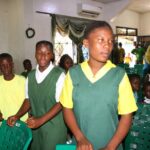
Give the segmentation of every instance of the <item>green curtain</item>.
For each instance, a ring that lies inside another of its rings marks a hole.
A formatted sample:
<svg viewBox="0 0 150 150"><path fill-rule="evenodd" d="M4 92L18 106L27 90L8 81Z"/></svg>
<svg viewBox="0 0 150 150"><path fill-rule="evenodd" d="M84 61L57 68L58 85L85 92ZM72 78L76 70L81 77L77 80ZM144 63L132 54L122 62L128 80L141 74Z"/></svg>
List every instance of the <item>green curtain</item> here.
<svg viewBox="0 0 150 150"><path fill-rule="evenodd" d="M69 17L57 15L52 14L54 15L50 15L52 16L52 34L53 38L54 38L56 30L57 29L59 33L63 36L67 35L65 34L69 35L70 39L77 45L77 49L78 55L77 53L78 57L77 55L78 59L78 62L82 62L83 60L82 52L81 51L81 47L84 34L85 29L87 25L88 24L92 21L83 19Z"/></svg>

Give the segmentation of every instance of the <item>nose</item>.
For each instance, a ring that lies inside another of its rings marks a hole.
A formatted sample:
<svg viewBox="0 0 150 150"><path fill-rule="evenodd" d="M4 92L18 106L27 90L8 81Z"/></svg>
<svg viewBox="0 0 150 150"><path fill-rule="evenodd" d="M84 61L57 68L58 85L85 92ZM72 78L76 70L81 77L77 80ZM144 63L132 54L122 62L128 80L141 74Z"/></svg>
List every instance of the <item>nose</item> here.
<svg viewBox="0 0 150 150"><path fill-rule="evenodd" d="M107 47L112 47L113 43L109 40L105 40L103 43L104 46Z"/></svg>

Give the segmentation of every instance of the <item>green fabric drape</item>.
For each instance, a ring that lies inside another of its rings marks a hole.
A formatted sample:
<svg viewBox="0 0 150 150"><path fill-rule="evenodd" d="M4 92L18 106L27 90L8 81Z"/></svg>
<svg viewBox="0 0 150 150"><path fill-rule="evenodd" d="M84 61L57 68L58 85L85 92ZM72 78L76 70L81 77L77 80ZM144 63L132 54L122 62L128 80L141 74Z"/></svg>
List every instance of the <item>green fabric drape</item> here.
<svg viewBox="0 0 150 150"><path fill-rule="evenodd" d="M78 58L78 62L82 62L83 60L82 52L81 51L81 47L84 34L84 32L86 28L87 24L91 23L90 22L90 20L81 19L77 18L65 17L66 16L54 15L55 14L51 15L52 17L52 35L54 39L56 29L57 29L59 33L63 36L67 35L65 34L69 35L70 39L77 45Z"/></svg>

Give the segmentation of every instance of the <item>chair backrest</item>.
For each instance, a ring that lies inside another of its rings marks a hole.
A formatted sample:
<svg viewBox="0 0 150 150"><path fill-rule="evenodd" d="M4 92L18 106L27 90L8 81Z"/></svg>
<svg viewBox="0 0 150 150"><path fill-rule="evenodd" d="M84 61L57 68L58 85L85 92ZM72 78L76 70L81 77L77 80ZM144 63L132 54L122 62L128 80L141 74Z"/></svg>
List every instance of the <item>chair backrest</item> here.
<svg viewBox="0 0 150 150"><path fill-rule="evenodd" d="M31 129L28 128L25 123L21 121L17 121L15 125L12 127L8 126L6 120L4 120L0 126L0 150L27 150L28 147L32 139L32 134Z"/></svg>
<svg viewBox="0 0 150 150"><path fill-rule="evenodd" d="M57 144L59 145L56 145L56 150L76 150L76 145L68 144L63 144L65 145L61 144Z"/></svg>
<svg viewBox="0 0 150 150"><path fill-rule="evenodd" d="M139 104L138 107L138 111L135 113L132 126L125 140L125 150L150 150L150 104Z"/></svg>

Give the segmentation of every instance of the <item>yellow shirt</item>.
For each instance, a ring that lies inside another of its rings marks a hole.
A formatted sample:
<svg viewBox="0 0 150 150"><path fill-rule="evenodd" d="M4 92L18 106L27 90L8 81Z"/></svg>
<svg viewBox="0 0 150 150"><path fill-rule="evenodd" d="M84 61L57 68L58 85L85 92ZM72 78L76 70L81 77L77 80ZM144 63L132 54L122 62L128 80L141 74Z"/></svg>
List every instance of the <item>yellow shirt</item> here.
<svg viewBox="0 0 150 150"><path fill-rule="evenodd" d="M5 121L8 117L16 114L21 106L25 98L25 78L21 76L17 75L15 75L15 76L12 80L8 81L4 80L3 76L0 76L0 111L2 112L4 120L5 118ZM27 119L27 115L25 115L20 119L24 121Z"/></svg>
<svg viewBox="0 0 150 150"><path fill-rule="evenodd" d="M136 103L134 97L131 86L129 80L127 76L127 74L125 74L121 82L120 81L119 90L118 107L118 114L127 114L136 111L137 109ZM69 72L68 72L66 76L65 83L64 81L64 86L60 97L60 101L63 106L67 108L73 108L72 92L73 88L72 81ZM112 67L117 67L109 61L99 70L95 76L93 76L91 69L86 61L81 64L80 64L83 71L86 77L93 83L95 82L104 76Z"/></svg>

